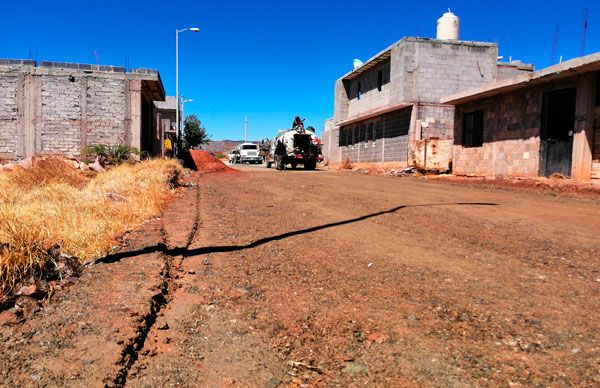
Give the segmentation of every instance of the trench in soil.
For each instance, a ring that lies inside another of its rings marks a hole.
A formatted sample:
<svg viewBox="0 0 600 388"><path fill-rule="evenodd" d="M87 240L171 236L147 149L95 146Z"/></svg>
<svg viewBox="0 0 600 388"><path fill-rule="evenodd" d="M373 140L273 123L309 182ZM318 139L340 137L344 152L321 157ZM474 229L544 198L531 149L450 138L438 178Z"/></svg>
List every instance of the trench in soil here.
<svg viewBox="0 0 600 388"><path fill-rule="evenodd" d="M163 242L151 250L155 251L161 251L164 263L161 273L162 281L157 287L160 291L151 298L150 297L149 309L148 313L141 319L136 331L136 336L130 339L122 351L120 359L117 364L122 366L115 376L106 378L107 386L123 387L126 383L129 372L139 358L139 354L143 349L148 335L155 324L157 317L160 312L172 299L170 292L175 286L173 279L173 272L181 266L182 262L187 256L188 249L194 240L200 223L200 188L196 186L194 222L188 236L187 242L185 247L172 249L168 249L167 240L167 235L163 224L161 231L163 238ZM184 257L176 263L174 257L179 254Z"/></svg>

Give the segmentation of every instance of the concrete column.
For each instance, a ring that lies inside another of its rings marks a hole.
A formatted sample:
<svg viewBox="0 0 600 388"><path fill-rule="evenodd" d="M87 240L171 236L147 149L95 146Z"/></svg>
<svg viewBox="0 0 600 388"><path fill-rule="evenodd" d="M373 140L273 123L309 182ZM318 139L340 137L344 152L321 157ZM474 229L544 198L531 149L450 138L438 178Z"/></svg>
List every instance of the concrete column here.
<svg viewBox="0 0 600 388"><path fill-rule="evenodd" d="M594 76L587 75L580 78L577 85L575 132L573 136L573 144L572 165L571 178L578 180L587 181L591 179L593 138L594 128L594 119L595 91Z"/></svg>
<svg viewBox="0 0 600 388"><path fill-rule="evenodd" d="M35 96L33 103L33 107L32 112L35 111L34 125L35 139L35 153L42 153L42 133L44 125L43 118L42 105L43 101L42 90L42 80L40 76L36 76L32 78L32 95Z"/></svg>
<svg viewBox="0 0 600 388"><path fill-rule="evenodd" d="M17 91L16 95L17 115L17 129L16 127L17 140L15 152L15 157L25 157L25 120L24 116L25 112L25 74L19 74L17 80Z"/></svg>
<svg viewBox="0 0 600 388"><path fill-rule="evenodd" d="M142 111L141 88L141 80L130 80L128 86L129 96L128 100L129 126L128 131L130 140L128 144L130 146L141 150L141 141L142 119L141 115ZM126 130L127 132L127 125Z"/></svg>
<svg viewBox="0 0 600 388"><path fill-rule="evenodd" d="M17 156L22 157L26 157L33 156L36 152L36 145L37 141L36 136L36 104L38 92L36 78L30 74L21 74L18 76L17 97L17 103L18 119L17 130L19 134L17 141Z"/></svg>
<svg viewBox="0 0 600 388"><path fill-rule="evenodd" d="M87 141L88 130L87 109L87 88L88 90L87 81L87 77L81 77L80 102L80 147L82 152L88 144Z"/></svg>

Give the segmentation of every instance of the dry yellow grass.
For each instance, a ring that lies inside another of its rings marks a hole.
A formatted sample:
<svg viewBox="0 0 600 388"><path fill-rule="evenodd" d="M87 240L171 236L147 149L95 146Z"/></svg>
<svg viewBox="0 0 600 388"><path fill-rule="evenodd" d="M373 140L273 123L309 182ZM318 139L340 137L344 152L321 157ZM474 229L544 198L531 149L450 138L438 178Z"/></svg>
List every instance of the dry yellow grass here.
<svg viewBox="0 0 600 388"><path fill-rule="evenodd" d="M119 166L90 179L63 161L57 159L35 164L31 169L0 173L0 295L12 291L17 284L25 278L40 276L41 271L50 259L42 247L44 241L49 239L61 244L61 251L82 261L107 254L117 242L116 238L125 232L136 228L145 220L160 215L172 190L172 184L182 171L177 162L169 160L151 160L136 164Z"/></svg>

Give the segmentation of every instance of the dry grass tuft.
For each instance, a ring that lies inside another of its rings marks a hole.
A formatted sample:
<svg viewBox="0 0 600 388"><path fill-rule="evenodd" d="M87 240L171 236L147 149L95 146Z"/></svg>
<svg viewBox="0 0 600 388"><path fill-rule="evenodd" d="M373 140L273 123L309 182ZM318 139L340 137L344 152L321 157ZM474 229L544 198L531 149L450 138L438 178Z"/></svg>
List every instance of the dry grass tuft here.
<svg viewBox="0 0 600 388"><path fill-rule="evenodd" d="M345 158L341 163L340 165L340 169L345 170L352 170L354 166L353 164L349 158Z"/></svg>
<svg viewBox="0 0 600 388"><path fill-rule="evenodd" d="M5 294L14 290L20 282L31 277L40 277L42 270L48 263L50 258L44 248L44 241L51 240L60 244L62 253L74 256L83 261L105 255L118 243L116 239L125 232L136 228L145 220L160 215L166 205L166 201L172 193L173 184L177 181L182 171L177 162L170 160L151 160L136 164L121 165L90 179L56 157L43 163L34 163L30 170L18 169L0 175L0 292Z"/></svg>
<svg viewBox="0 0 600 388"><path fill-rule="evenodd" d="M33 158L31 167L27 168L16 167L15 170L8 174L8 178L11 183L23 189L32 189L55 183L60 183L79 188L83 187L89 180L72 165L63 158L55 156L48 157L39 157Z"/></svg>

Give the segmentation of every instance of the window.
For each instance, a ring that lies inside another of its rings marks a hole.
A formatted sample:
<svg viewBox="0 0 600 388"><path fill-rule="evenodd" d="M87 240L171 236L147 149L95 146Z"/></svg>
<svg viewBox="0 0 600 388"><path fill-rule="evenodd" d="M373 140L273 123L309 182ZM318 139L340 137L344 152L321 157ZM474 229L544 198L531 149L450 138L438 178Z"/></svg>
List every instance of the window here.
<svg viewBox="0 0 600 388"><path fill-rule="evenodd" d="M378 73L378 91L380 91L382 90L383 80L383 70L379 70Z"/></svg>
<svg viewBox="0 0 600 388"><path fill-rule="evenodd" d="M243 145L242 148L244 150L257 150L258 148L258 146L256 145Z"/></svg>
<svg viewBox="0 0 600 388"><path fill-rule="evenodd" d="M362 87L361 83L359 80L357 83L357 98L359 101L361 97Z"/></svg>
<svg viewBox="0 0 600 388"><path fill-rule="evenodd" d="M481 147L483 144L483 111L474 111L476 112L465 113L463 117L463 128L462 145L465 147Z"/></svg>
<svg viewBox="0 0 600 388"><path fill-rule="evenodd" d="M373 123L368 123L366 127L366 141L370 141L374 140L373 133Z"/></svg>

